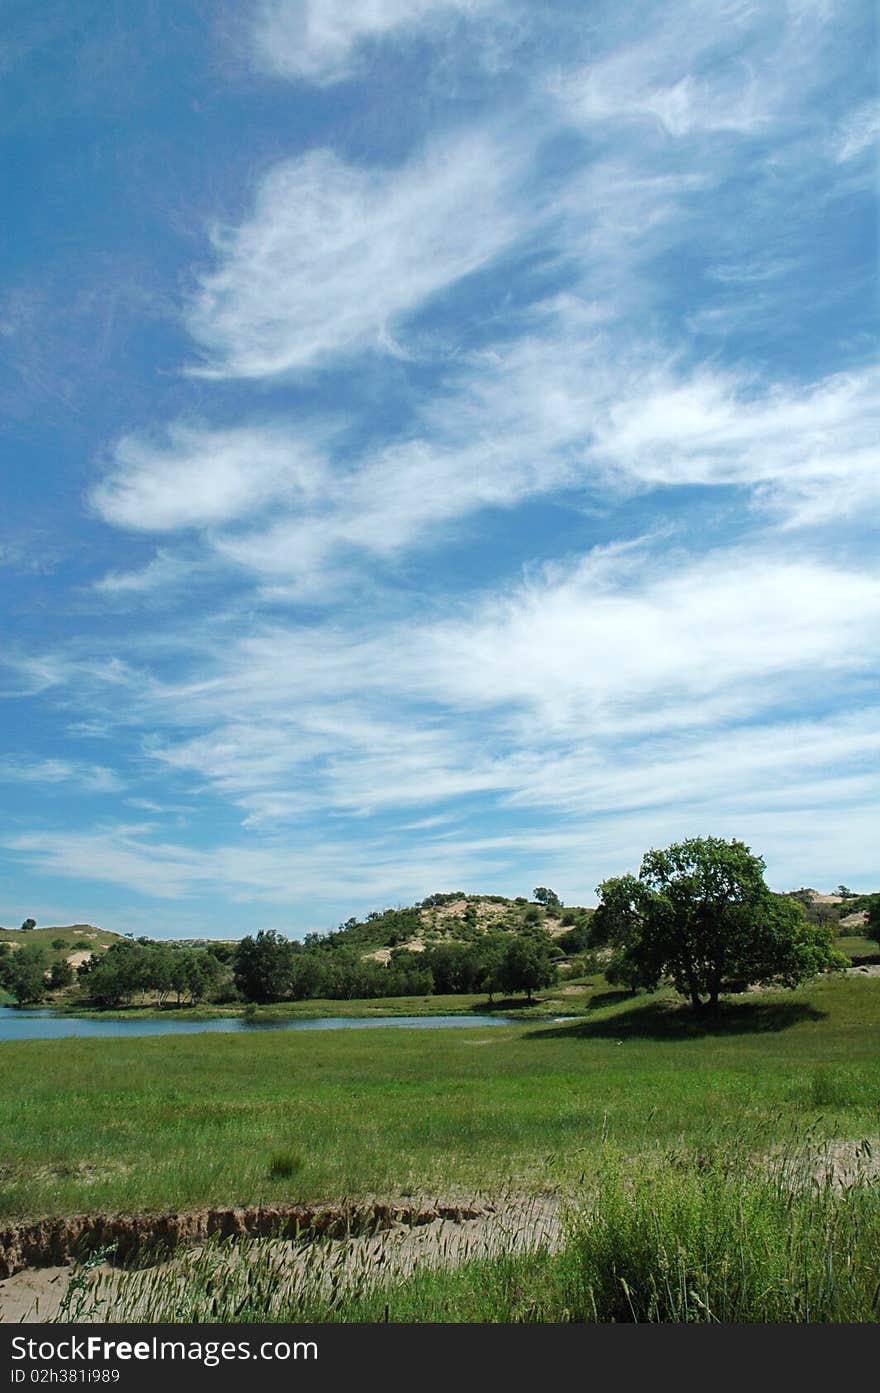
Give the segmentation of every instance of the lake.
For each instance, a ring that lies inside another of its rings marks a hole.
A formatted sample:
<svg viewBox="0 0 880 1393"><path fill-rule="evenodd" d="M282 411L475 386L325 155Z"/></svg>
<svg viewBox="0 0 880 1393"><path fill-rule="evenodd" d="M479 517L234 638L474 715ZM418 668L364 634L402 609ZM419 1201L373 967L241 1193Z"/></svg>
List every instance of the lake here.
<svg viewBox="0 0 880 1393"><path fill-rule="evenodd" d="M203 1033L235 1033L274 1030L320 1030L398 1028L428 1029L469 1028L513 1024L512 1018L486 1015L450 1016L407 1016L362 1018L348 1017L329 1017L305 1019L282 1019L263 1022L249 1022L240 1017L227 1017L210 1020L161 1019L103 1020L64 1016L50 1009L18 1010L12 1007L0 1007L0 1042L66 1038L101 1038Z"/></svg>

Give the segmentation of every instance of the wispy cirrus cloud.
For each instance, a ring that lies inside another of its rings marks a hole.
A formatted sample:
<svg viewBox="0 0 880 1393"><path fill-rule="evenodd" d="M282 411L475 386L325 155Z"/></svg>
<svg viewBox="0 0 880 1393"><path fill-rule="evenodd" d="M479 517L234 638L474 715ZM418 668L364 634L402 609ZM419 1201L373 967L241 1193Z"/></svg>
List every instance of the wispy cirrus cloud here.
<svg viewBox="0 0 880 1393"><path fill-rule="evenodd" d="M479 796L562 809L611 795L621 771L619 807L656 764L669 765L674 747L709 750L712 738L737 750L736 760L705 760L704 774L690 773L692 798L717 787L719 762L736 781L751 759L765 762L771 748L788 749L789 779L801 779L799 738L774 735L817 690L856 719L867 698L873 649L866 637L880 631L880 577L813 559L784 559L746 547L690 558L656 546L607 548L566 567L559 566L484 600L464 614L412 623L336 627L275 625L230 641L226 635L198 658L193 680L154 683L149 691L132 693L133 717L157 731L144 750L158 765L196 779L239 806L252 825L316 814L321 810L355 813Z"/></svg>
<svg viewBox="0 0 880 1393"><path fill-rule="evenodd" d="M11 785L27 784L52 786L68 784L89 793L116 794L126 787L125 782L114 770L104 766L78 762L65 758L50 758L37 760L11 757L0 760L0 783Z"/></svg>
<svg viewBox="0 0 880 1393"><path fill-rule="evenodd" d="M260 0L256 7L251 35L255 60L263 70L276 76L327 85L342 81L354 72L364 44L392 36L405 38L415 32L434 31L457 18L476 17L493 9L504 9L502 0L361 0L356 5L347 0Z"/></svg>
<svg viewBox="0 0 880 1393"><path fill-rule="evenodd" d="M551 86L573 121L592 126L604 122L648 123L664 136L676 140L715 135L747 136L764 134L771 125L808 120L810 89L824 79L820 49L827 63L829 30L836 5L796 5L780 0L758 7L746 0L727 0L720 13L694 0L681 0L661 7L649 3L628 7L609 30L603 27L604 45L581 66L574 64L556 74Z"/></svg>
<svg viewBox="0 0 880 1393"><path fill-rule="evenodd" d="M213 231L216 267L202 272L187 315L187 328L206 356L189 371L207 378L269 379L365 349L387 348L401 322L428 299L490 262L513 241L521 229L508 198L519 169L516 151L490 135L476 132L439 143L401 168L388 169L351 164L327 148L279 163L260 180L251 216L236 228Z"/></svg>
<svg viewBox="0 0 880 1393"><path fill-rule="evenodd" d="M837 134L836 154L838 161L843 162L851 160L874 147L880 139L880 100L872 99L858 106L843 122Z"/></svg>
<svg viewBox="0 0 880 1393"><path fill-rule="evenodd" d="M280 497L307 498L318 489L322 475L320 463L291 433L266 427L251 429L245 426L224 430L178 424L169 427L166 440L152 440L131 436L121 438L114 447L112 466L90 492L89 503L107 522L133 531L160 532L218 524L254 511Z"/></svg>
<svg viewBox="0 0 880 1393"><path fill-rule="evenodd" d="M157 592L167 593L171 589L186 585L190 587L200 568L197 561L161 548L150 561L140 568L125 570L109 571L93 583L92 590L105 597L124 599L137 596L148 596Z"/></svg>
<svg viewBox="0 0 880 1393"><path fill-rule="evenodd" d="M638 378L604 404L592 441L596 456L637 487L742 485L753 490L755 503L771 512L788 527L813 525L856 514L880 502L880 408L878 402L880 371L872 366L806 384L759 384L745 374L708 368L682 372L673 365L646 365Z"/></svg>
<svg viewBox="0 0 880 1393"><path fill-rule="evenodd" d="M31 804L3 845L19 866L198 902L288 907L309 928L325 900L346 913L460 883L504 891L552 882L569 898L588 896L605 873L634 866L645 846L704 831L745 837L767 853L775 883L870 876L879 755L874 681L880 586L876 562L878 387L865 306L873 220L866 191L875 109L862 73L868 7L823 0L726 0L719 10L693 0L590 9L454 0L268 3L248 7L236 29L247 55L226 53L242 140L216 120L215 86L192 98L205 158L158 197L156 261L176 267L180 321L157 318L137 345L139 387L61 452L76 486L93 460L73 585L46 578L31 653L20 640L1 654L22 800ZM121 797L117 821L49 830L44 792L109 780L142 793L137 827ZM56 762L54 745L28 752L23 697L80 742L101 738L100 755ZM198 265L160 241L170 206L190 238L216 201L244 210L205 237ZM10 300L4 324L12 359L58 306ZM145 133L143 159L162 169L168 152Z"/></svg>
<svg viewBox="0 0 880 1393"><path fill-rule="evenodd" d="M586 305L564 302L540 330L504 348L463 359L457 383L440 402L429 399L421 408L420 435L352 460L327 448L333 423L246 428L225 435L205 429L173 430L161 449L132 439L117 450L117 465L92 492L93 505L118 525L154 533L199 526L215 556L274 583L288 582L313 595L335 590L339 573L361 554L389 558L442 536L436 529L486 508L512 509L526 500L582 492L605 505L624 494L690 486L745 489L755 510L785 528L812 527L872 510L879 500L880 374L872 366L805 384L774 384L718 367L687 368L649 344L613 353L614 337ZM183 564L166 552L141 571L108 576L98 586L115 593L136 592L174 582ZM256 525L249 519L272 508Z"/></svg>

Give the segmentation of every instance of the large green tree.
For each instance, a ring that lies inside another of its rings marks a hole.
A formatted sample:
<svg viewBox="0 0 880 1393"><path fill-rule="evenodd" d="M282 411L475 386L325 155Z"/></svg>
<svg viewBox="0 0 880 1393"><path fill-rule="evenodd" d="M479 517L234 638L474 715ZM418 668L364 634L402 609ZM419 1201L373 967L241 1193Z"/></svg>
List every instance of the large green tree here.
<svg viewBox="0 0 880 1393"><path fill-rule="evenodd" d="M500 964L498 979L502 989L511 992L525 992L530 1001L534 992L556 981L557 969L551 958L552 945L544 931L525 931L510 939Z"/></svg>
<svg viewBox="0 0 880 1393"><path fill-rule="evenodd" d="M285 998L290 994L293 983L295 946L275 930L261 931L254 936L246 936L238 945L233 962L235 983L246 1000L254 1002L269 1002Z"/></svg>
<svg viewBox="0 0 880 1393"><path fill-rule="evenodd" d="M19 1005L35 1004L43 999L47 989L46 973L48 968L48 957L41 945L29 944L20 947L12 954L4 960L2 984Z"/></svg>
<svg viewBox="0 0 880 1393"><path fill-rule="evenodd" d="M870 896L867 907L866 930L866 935L875 939L880 943L880 894L875 894Z"/></svg>
<svg viewBox="0 0 880 1393"><path fill-rule="evenodd" d="M700 1011L717 1012L719 999L727 983L796 985L822 970L842 965L842 957L833 950L830 929L808 923L798 902L772 894L764 879L765 862L740 841L709 837L688 839L662 850L651 850L644 856L638 877L627 875L607 880L598 887L601 902L592 926L594 940L612 946L618 972L624 974L628 983L654 989L666 979Z"/></svg>
<svg viewBox="0 0 880 1393"><path fill-rule="evenodd" d="M550 888L541 886L534 889L533 893L533 897L536 902L546 907L562 907L562 901L556 892Z"/></svg>

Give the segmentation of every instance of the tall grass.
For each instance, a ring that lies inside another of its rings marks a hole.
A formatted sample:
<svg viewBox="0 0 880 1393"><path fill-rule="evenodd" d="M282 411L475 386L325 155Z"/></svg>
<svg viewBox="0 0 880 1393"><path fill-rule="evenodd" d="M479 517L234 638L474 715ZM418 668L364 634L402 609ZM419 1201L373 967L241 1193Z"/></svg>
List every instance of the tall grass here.
<svg viewBox="0 0 880 1393"><path fill-rule="evenodd" d="M471 1244L450 1255L442 1243L410 1272L402 1271L406 1235L364 1244L343 1243L215 1245L158 1269L93 1285L91 1309L78 1308L78 1319L213 1322L429 1322L854 1323L880 1320L880 1186L868 1143L845 1152L803 1144L771 1157L731 1145L702 1154L669 1152L648 1167L608 1150L588 1193L565 1211L557 1243L537 1237L525 1219L519 1233L512 1227L501 1241L483 1226Z"/></svg>
<svg viewBox="0 0 880 1393"><path fill-rule="evenodd" d="M739 1154L720 1155L705 1167L673 1163L649 1177L633 1176L617 1165L603 1174L598 1192L574 1223L566 1255L580 1290L582 1318L602 1321L823 1323L877 1320L880 1312L880 1190L865 1168L845 1182L834 1161L810 1151L777 1157L769 1170Z"/></svg>

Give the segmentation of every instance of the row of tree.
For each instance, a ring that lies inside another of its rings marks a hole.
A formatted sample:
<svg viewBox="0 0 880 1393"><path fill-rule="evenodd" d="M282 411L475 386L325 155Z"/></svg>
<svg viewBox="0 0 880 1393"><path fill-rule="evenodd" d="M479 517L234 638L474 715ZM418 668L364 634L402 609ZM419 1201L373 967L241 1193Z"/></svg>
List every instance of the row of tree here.
<svg viewBox="0 0 880 1393"><path fill-rule="evenodd" d="M533 992L554 982L557 973L552 942L544 931L524 931L520 934L488 933L472 943L442 943L416 953L402 947L392 949L387 963L359 955L353 948L329 946L327 941L293 942L270 929L242 939L234 955L233 968L235 984L244 1000L259 1002L313 998L345 999L475 992L523 992L530 998Z"/></svg>
<svg viewBox="0 0 880 1393"><path fill-rule="evenodd" d="M195 1004L213 994L220 985L225 975L223 965L211 950L155 942L123 940L113 944L102 956L85 961L76 972L88 998L94 1005L106 1008L127 1004L137 997L150 997L159 1007L173 1000L177 1004Z"/></svg>
<svg viewBox="0 0 880 1393"><path fill-rule="evenodd" d="M217 956L207 949L189 948L152 942L124 939L112 945L103 955L83 962L75 973L66 959L51 964L43 946L27 944L0 955L0 985L21 1005L37 1004L49 991L69 986L78 978L88 1001L106 1009L127 1004L136 998L150 998L160 1006L172 999L178 1004L194 1004L215 993L227 974Z"/></svg>
<svg viewBox="0 0 880 1393"><path fill-rule="evenodd" d="M601 903L589 921L575 921L567 947L606 948L605 976L634 990L669 982L699 1011L717 1011L721 993L754 983L795 986L819 972L843 967L847 961L834 948L829 926L809 922L797 897L774 895L764 881L765 862L740 841L696 837L644 855L639 874L608 879L598 887ZM490 931L461 942L438 943L417 954L401 946L391 948L387 964L363 954L353 942L363 927L353 920L331 935L309 935L300 944L269 930L245 938L233 949L180 947L142 939L121 941L77 970L92 1003L111 1007L151 993L159 1006L169 1000L196 1002L219 989L229 959L236 989L247 1001L262 1002L313 997L348 998L466 992L533 992L555 981L557 948L541 926L528 923L517 933ZM23 1003L39 999L49 983L45 956L39 947L26 945L0 956L0 983ZM866 898L868 933L880 939L880 895ZM395 913L401 940L409 936L416 923L414 909ZM562 908L554 891L538 886L534 897L548 908ZM52 969L59 985L70 970L64 962Z"/></svg>
<svg viewBox="0 0 880 1393"><path fill-rule="evenodd" d="M291 941L272 930L245 937L229 955L235 991L245 1001L259 1003L312 998L347 999L487 992L525 993L528 997L557 978L553 944L542 930L527 930L519 934L489 933L472 943L440 943L418 954L402 948L392 949L387 964L345 946ZM156 1004L194 1004L221 991L230 981L223 948L204 949L125 938L81 965L75 972L87 1000L98 1008L115 1008L139 999ZM21 1004L35 1004L50 990L72 984L74 972L65 960L50 966L43 947L26 945L0 956L0 984Z"/></svg>

